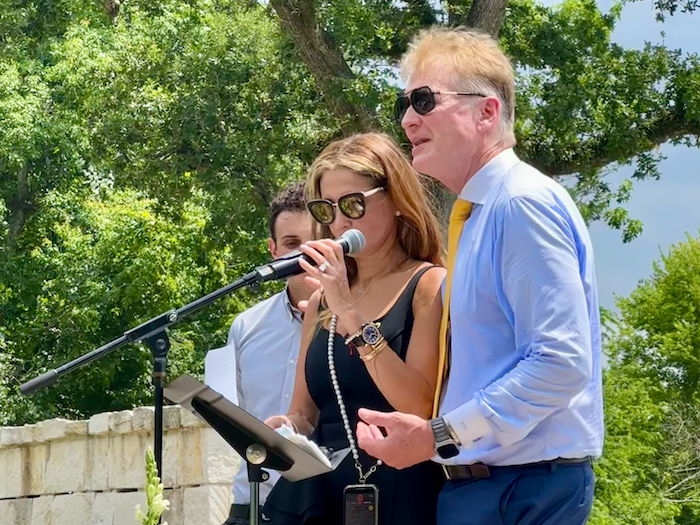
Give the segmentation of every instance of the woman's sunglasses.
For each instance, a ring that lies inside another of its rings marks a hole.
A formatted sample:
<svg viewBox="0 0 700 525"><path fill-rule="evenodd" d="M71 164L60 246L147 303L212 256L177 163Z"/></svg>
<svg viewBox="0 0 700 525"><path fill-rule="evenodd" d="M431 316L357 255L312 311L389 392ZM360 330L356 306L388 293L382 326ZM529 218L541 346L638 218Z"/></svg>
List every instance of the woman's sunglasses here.
<svg viewBox="0 0 700 525"><path fill-rule="evenodd" d="M405 94L398 96L394 106L394 116L400 124L409 107L413 107L417 114L421 115L425 115L432 111L436 106L436 100L435 95L441 94L446 95L473 96L486 97L486 95L478 93L457 92L445 91L433 91L427 86L423 86L415 89Z"/></svg>
<svg viewBox="0 0 700 525"><path fill-rule="evenodd" d="M308 202L307 206L314 219L321 224L328 225L333 223L335 219L335 208L337 207L343 215L351 219L360 219L365 215L366 209L366 198L386 189L382 187L378 187L364 192L351 193L338 198L337 204L325 199L315 200Z"/></svg>

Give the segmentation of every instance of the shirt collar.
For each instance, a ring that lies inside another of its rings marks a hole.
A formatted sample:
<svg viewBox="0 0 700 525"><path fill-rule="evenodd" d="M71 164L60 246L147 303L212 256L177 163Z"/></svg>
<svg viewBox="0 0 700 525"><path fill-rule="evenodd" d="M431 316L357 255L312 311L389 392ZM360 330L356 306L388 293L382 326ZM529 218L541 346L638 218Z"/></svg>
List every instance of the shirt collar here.
<svg viewBox="0 0 700 525"><path fill-rule="evenodd" d="M284 291L282 294L286 312L288 313L290 322L292 322L295 320L302 321L302 313L297 307L292 304L290 299L288 286L286 286Z"/></svg>
<svg viewBox="0 0 700 525"><path fill-rule="evenodd" d="M484 205L486 196L493 187L498 184L509 170L520 161L511 147L501 152L482 167L469 179L460 193L458 198L477 204Z"/></svg>

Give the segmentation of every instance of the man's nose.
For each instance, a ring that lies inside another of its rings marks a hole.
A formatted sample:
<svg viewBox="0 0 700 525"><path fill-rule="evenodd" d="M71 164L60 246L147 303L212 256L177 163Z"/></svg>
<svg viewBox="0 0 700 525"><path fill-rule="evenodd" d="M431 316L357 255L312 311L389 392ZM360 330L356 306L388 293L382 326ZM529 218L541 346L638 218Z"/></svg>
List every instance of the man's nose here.
<svg viewBox="0 0 700 525"><path fill-rule="evenodd" d="M418 127L422 121L420 115L414 110L412 106L409 106L401 121L401 126L406 133L410 128Z"/></svg>

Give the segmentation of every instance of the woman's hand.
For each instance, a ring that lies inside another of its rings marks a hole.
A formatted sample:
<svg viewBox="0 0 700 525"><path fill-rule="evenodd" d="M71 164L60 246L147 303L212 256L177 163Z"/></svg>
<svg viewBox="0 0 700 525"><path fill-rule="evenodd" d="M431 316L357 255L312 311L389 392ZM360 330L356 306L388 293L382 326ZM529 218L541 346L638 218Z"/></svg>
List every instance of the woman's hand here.
<svg viewBox="0 0 700 525"><path fill-rule="evenodd" d="M300 250L315 262L317 266L313 266L301 258L300 265L307 273L306 281L309 286L314 287L322 292L331 311L340 317L354 309L354 303L351 296L342 246L330 239L323 239L315 241L310 241L300 246Z"/></svg>
<svg viewBox="0 0 700 525"><path fill-rule="evenodd" d="M292 428L298 432L296 426L292 420L288 416L284 415L278 415L267 418L263 423L274 430L283 426L286 425Z"/></svg>

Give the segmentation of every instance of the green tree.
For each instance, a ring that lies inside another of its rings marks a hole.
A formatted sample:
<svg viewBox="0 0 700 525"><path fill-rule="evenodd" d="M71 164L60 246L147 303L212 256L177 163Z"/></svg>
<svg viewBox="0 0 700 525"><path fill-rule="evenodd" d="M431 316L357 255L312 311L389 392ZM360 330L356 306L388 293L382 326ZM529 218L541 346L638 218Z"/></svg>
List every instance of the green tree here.
<svg viewBox="0 0 700 525"><path fill-rule="evenodd" d="M651 276L640 283L628 298L618 299L621 316L620 332L617 339L617 352L615 358L625 363L636 363L645 375L658 378L662 387L657 400L677 399L692 402L700 401L698 394L700 385L700 240L688 236L686 241L672 246L666 254L662 254L659 262L654 262Z"/></svg>
<svg viewBox="0 0 700 525"><path fill-rule="evenodd" d="M8 355L2 369L17 386L18 379L30 377L99 346L158 313L188 302L226 283L225 262L231 254L214 248L206 232L211 217L202 195L183 203L176 218L158 213L156 201L131 190L107 191L98 199L88 189L78 187L66 192L51 192L42 200L42 213L33 216L16 255L0 271L0 307L5 350ZM142 346L132 346L118 350L98 363L68 375L55 386L29 398L20 398L14 388L3 404L2 415L6 421L16 423L54 416L84 416L100 411L150 403L150 353ZM171 331L170 374L175 375L184 372L201 373L204 351L215 345L231 315L223 311L206 311ZM245 304L233 298L228 304L228 312L239 310Z"/></svg>
<svg viewBox="0 0 700 525"><path fill-rule="evenodd" d="M145 319L210 292L265 258L266 206L277 187L302 175L304 165L336 129L323 108L318 109L314 88L265 7L235 0L220 2L132 2L110 10L81 8L62 10L63 4L9 2L0 24L8 29L0 46L0 235L0 379L9 396L0 411L3 422L20 423L55 416L85 417L95 412L149 403L149 356L145 349L124 349L66 378L53 388L29 398L18 398L15 388L23 381L107 342ZM221 346L233 314L248 304L247 294L241 293L173 329L170 377L182 372L201 373L205 349Z"/></svg>
<svg viewBox="0 0 700 525"><path fill-rule="evenodd" d="M614 364L604 371L605 441L603 455L594 465L596 480L593 510L588 523L592 525L674 525L681 508L676 504L668 501L660 487L664 473L659 461L660 449L664 441L663 424L665 412L664 406L654 401L654 393L659 389L654 378L641 376L632 365Z"/></svg>
<svg viewBox="0 0 700 525"><path fill-rule="evenodd" d="M686 241L672 246L653 267L651 276L641 282L628 298L619 298L617 302L620 312L618 323L608 345L611 365L606 374L606 410L607 438L605 453L598 465L599 479L595 517L603 524L608 517L612 523L659 523L696 524L700 518L700 399L698 395L698 371L700 356L700 239L688 237Z"/></svg>
<svg viewBox="0 0 700 525"><path fill-rule="evenodd" d="M604 178L619 165L635 163L634 180L658 177L659 145L669 142L696 146L700 128L700 61L696 55L684 55L681 50L649 45L642 50L626 50L611 42L611 33L621 15L622 4L616 4L608 14L601 13L593 0L568 0L547 8L532 0L413 1L395 2L388 0L270 0L285 31L294 42L301 57L323 93L328 107L348 130L364 130L371 126L390 128L390 110L396 88L396 65L411 36L423 27L438 24L452 25L463 24L500 36L500 43L511 57L518 74L516 122L519 155L552 177L573 177L575 193L589 221L604 219L610 226L621 229L626 242L640 233L642 224L629 217L623 205L629 198L633 180L627 180L615 189ZM659 12L670 11L674 2L658 2ZM688 13L696 2L683 2Z"/></svg>
<svg viewBox="0 0 700 525"><path fill-rule="evenodd" d="M624 50L609 41L621 9L602 14L590 0L570 0L548 9L530 0L487 0L435 2L272 0L268 4L246 0L171 0L112 2L0 0L0 353L0 387L14 393L20 381L100 345L144 319L210 291L264 259L265 208L277 187L300 177L315 154L332 138L372 126L402 137L389 115L396 91L396 63L414 32L432 23L467 24L498 34L518 69L518 153L553 176L573 176L574 191L589 221L603 219L631 239L641 227L621 208L632 193L631 180L613 189L603 176L618 164L635 162L635 178L658 177L656 145L669 141L695 144L700 118L697 57L655 46L638 51ZM83 415L148 401L148 355L142 350L120 351L38 396L6 402L5 421L21 422L54 415ZM204 349L221 345L230 318L249 301L242 293L177 328L172 371L200 371ZM137 299L154 285L153 297ZM85 384L95 385L89 396L83 396Z"/></svg>

